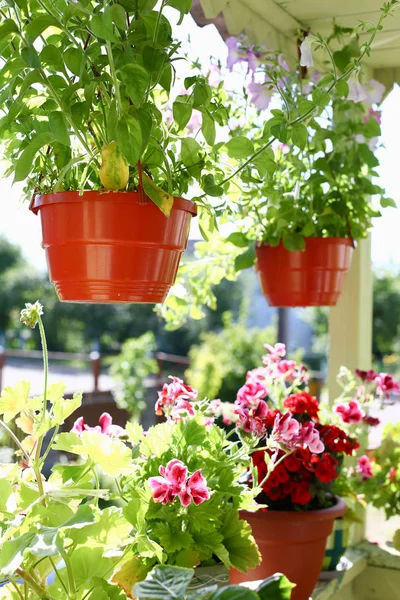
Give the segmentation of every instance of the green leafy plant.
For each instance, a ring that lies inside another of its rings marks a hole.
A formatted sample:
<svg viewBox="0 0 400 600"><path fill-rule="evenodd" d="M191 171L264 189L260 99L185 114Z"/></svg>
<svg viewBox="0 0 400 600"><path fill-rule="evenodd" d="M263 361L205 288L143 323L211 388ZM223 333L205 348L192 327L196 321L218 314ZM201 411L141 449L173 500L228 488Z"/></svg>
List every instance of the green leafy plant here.
<svg viewBox="0 0 400 600"><path fill-rule="evenodd" d="M42 340L44 363L44 388L42 396L29 397L30 383L24 381L3 390L0 399L0 426L16 445L17 463L0 464L0 576L3 587L1 595L9 600L28 599L58 600L111 598L122 600L132 596L132 587L160 563L185 567L225 565L245 572L259 563L259 554L248 524L239 519L239 510L246 508L256 509L253 490L239 480L250 470L250 454L259 441L257 437L247 436L242 444L230 440L229 435L214 422L216 406L208 401L196 401L197 391L176 377L160 391L156 407L157 413L165 414L167 420L144 432L138 423L128 423L125 430L113 424L110 415L104 413L95 427L85 423L83 417L78 417L71 431L60 432L65 420L81 406L81 393L68 400L62 396L66 387L61 383L48 385L48 356L40 303L28 304L21 314L22 323L32 328L38 327ZM56 464L47 479L42 475L51 449L72 455L77 462ZM100 487L100 481L112 481L110 488ZM105 508L99 507L99 499L111 504Z"/></svg>
<svg viewBox="0 0 400 600"><path fill-rule="evenodd" d="M146 389L145 384L146 380L150 375L158 373L159 369L156 361L152 356L155 349L155 338L153 332L148 332L139 337L126 340L122 346L120 354L114 359L110 370L110 374L113 378L116 384L116 388L113 393L119 407L128 411L134 420L138 420L141 414L146 407L145 397Z"/></svg>
<svg viewBox="0 0 400 600"><path fill-rule="evenodd" d="M191 364L186 374L188 382L199 390L201 396L212 398L218 398L225 402L232 402L248 371L255 368L259 363L259 358L265 343L274 343L275 335L272 327L264 329L249 329L242 320L234 324L231 313L226 313L223 320L224 326L220 332L209 332L201 334L201 343L192 347L189 353ZM217 355L219 360L214 360Z"/></svg>
<svg viewBox="0 0 400 600"><path fill-rule="evenodd" d="M240 586L232 585L218 589L214 586L203 592L195 591L190 592L190 584L193 574L193 570L179 567L159 566L149 573L144 581L135 585L134 590L135 597L139 600L150 598L164 600L181 599L181 600L194 598L216 600L290 600L292 585L284 575L277 574L263 581L255 591Z"/></svg>
<svg viewBox="0 0 400 600"><path fill-rule="evenodd" d="M180 46L173 38L172 26L163 13L167 5L177 10L181 20L190 9L191 2L186 0L163 0L156 9L156 1L129 0L115 1L28 0L24 2L3 2L1 7L0 54L3 64L0 74L1 103L5 114L0 121L0 135L9 165L7 174L13 174L15 181L26 181L25 195L66 190L135 190L140 183L145 193L168 215L175 195L184 195L195 180L202 185L202 171L212 164L212 152L204 149L214 144L216 123L224 125L227 113L205 78L200 73L185 80L186 93L176 97L173 103L173 122L167 126L162 113L171 97ZM204 114L203 143L192 137L179 137L196 109Z"/></svg>

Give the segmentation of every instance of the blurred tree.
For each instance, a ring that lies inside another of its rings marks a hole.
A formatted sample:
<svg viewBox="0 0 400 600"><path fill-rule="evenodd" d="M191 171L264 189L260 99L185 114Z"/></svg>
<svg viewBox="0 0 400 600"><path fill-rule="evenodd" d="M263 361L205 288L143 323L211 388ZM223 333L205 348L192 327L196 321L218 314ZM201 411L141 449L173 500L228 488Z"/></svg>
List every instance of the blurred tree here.
<svg viewBox="0 0 400 600"><path fill-rule="evenodd" d="M399 350L400 342L400 284L399 275L385 274L384 275L375 277L374 286L373 330L373 353L377 360L381 361L384 355L392 354Z"/></svg>

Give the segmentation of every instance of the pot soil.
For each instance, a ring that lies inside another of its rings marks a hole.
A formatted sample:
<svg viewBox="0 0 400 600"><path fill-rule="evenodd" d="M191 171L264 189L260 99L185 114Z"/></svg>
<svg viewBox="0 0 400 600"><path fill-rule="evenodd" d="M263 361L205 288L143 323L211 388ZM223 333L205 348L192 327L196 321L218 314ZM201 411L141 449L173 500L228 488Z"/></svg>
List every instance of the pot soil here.
<svg viewBox="0 0 400 600"><path fill-rule="evenodd" d="M197 212L196 205L188 200L176 198L169 218L151 201L138 192L109 192L89 191L82 194L72 191L36 196L30 208L36 214L40 213L44 249L46 253L50 280L54 285L60 301L67 302L104 303L163 303L175 280L182 252L186 249L191 219Z"/></svg>
<svg viewBox="0 0 400 600"><path fill-rule="evenodd" d="M342 291L346 274L350 267L354 248L352 239L345 238L305 238L306 249L291 251L285 249L282 243L275 247L265 244L257 245L256 250L257 261L256 268L259 275L263 293L270 305L280 307L331 306L335 306Z"/></svg>
<svg viewBox="0 0 400 600"><path fill-rule="evenodd" d="M251 526L262 557L262 562L257 568L245 574L232 570L230 580L234 584L250 581L264 579L278 572L283 573L296 586L292 591L291 600L308 600L311 595L317 581L323 562L327 538L332 531L335 518L343 515L346 510L346 506L342 499L338 498L335 506L325 509L307 512L295 511L281 511L271 510L253 513L242 511L241 518L245 519Z"/></svg>

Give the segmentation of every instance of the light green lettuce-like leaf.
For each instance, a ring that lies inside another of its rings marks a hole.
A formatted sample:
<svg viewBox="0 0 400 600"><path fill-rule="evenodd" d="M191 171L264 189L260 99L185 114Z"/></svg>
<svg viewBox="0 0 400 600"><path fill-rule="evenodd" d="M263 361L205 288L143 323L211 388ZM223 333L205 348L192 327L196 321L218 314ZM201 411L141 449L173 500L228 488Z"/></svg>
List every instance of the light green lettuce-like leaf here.
<svg viewBox="0 0 400 600"><path fill-rule="evenodd" d="M237 585L230 585L218 589L211 595L210 600L259 600L258 595L253 591L245 587Z"/></svg>
<svg viewBox="0 0 400 600"><path fill-rule="evenodd" d="M0 397L0 414L4 414L4 419L6 423L8 422L18 414L25 408L26 408L31 384L25 381L21 381L13 387L8 386L4 388Z"/></svg>
<svg viewBox="0 0 400 600"><path fill-rule="evenodd" d="M128 435L129 441L132 445L136 445L142 440L143 436L143 428L139 423L135 422L128 422L125 427L125 429Z"/></svg>
<svg viewBox="0 0 400 600"><path fill-rule="evenodd" d="M80 438L76 433L71 432L58 434L53 445L53 449L56 450L73 453L74 454L80 454L81 450L82 442Z"/></svg>
<svg viewBox="0 0 400 600"><path fill-rule="evenodd" d="M159 540L166 553L168 554L179 551L183 549L192 548L197 549L193 538L188 531L182 531L179 525L175 527L173 523L157 522L153 528L154 534Z"/></svg>
<svg viewBox="0 0 400 600"><path fill-rule="evenodd" d="M250 525L245 520L240 520L236 511L232 509L227 509L224 514L221 531L224 537L223 544L229 553L230 562L232 567L246 573L249 569L253 569L260 563L261 557L255 541L253 537Z"/></svg>
<svg viewBox="0 0 400 600"><path fill-rule="evenodd" d="M148 457L152 456L159 457L169 449L172 437L172 431L170 426L167 422L152 428L148 429L147 435L142 442L140 446L140 452Z"/></svg>
<svg viewBox="0 0 400 600"><path fill-rule="evenodd" d="M104 557L102 548L93 548L89 545L77 548L71 555L71 567L74 574L75 583L78 591L81 588L88 588L92 587L91 582L94 577L98 577L103 578L110 570L112 566L111 560ZM59 570L61 577L65 577L65 570Z"/></svg>
<svg viewBox="0 0 400 600"><path fill-rule="evenodd" d="M225 147L229 157L237 159L242 159L246 158L251 155L254 151L254 147L252 142L247 138L243 136L236 136L226 143Z"/></svg>
<svg viewBox="0 0 400 600"><path fill-rule="evenodd" d="M162 562L163 558L163 548L158 543L151 539L146 535L139 535L135 541L135 545L140 556L147 558L156 558L158 562Z"/></svg>
<svg viewBox="0 0 400 600"><path fill-rule="evenodd" d="M89 542L91 547L102 547L104 551L120 546L122 541L127 542L129 539L129 535L132 528L130 523L125 519L122 508L114 507L108 507L103 510L95 522L95 517L83 527L74 531L70 531L68 535L75 543L81 545Z"/></svg>
<svg viewBox="0 0 400 600"><path fill-rule="evenodd" d="M13 488L10 482L6 479L0 479L0 513L5 512L12 512L14 509L15 499L13 493Z"/></svg>
<svg viewBox="0 0 400 600"><path fill-rule="evenodd" d="M101 468L103 472L113 477L120 475L131 473L132 452L121 440L109 437L97 431L84 431L81 436L82 447L78 445L79 455L93 459L93 463Z"/></svg>
<svg viewBox="0 0 400 600"><path fill-rule="evenodd" d="M140 494L140 490L134 490L131 493L132 498L127 505L123 508L123 513L128 522L138 531L144 530L145 526L145 519L146 513L148 509L149 504L149 500L145 498L143 494Z"/></svg>
<svg viewBox="0 0 400 600"><path fill-rule="evenodd" d="M63 424L67 418L77 410L81 406L82 402L82 393L78 392L80 393L75 393L72 399L66 399L62 398L54 402L53 403L53 413L54 415L53 424Z"/></svg>

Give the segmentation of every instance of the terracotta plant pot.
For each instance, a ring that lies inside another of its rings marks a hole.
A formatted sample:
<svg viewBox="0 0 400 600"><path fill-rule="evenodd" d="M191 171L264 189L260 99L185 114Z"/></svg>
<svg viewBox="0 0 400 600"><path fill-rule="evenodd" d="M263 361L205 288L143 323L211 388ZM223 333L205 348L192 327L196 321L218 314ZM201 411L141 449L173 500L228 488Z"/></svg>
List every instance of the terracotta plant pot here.
<svg viewBox="0 0 400 600"><path fill-rule="evenodd" d="M186 199L176 198L168 219L151 200L141 202L139 192L103 193L89 190L81 195L77 192L63 192L35 197L31 209L35 214L39 213L41 218L43 242L47 260L50 280L54 285L60 300L66 302L105 303L162 303L175 280L181 256L187 245L191 219L197 212L196 205Z"/></svg>
<svg viewBox="0 0 400 600"><path fill-rule="evenodd" d="M306 247L304 251L299 250L291 251L286 250L281 242L276 248L263 243L256 248L257 263L256 268L260 278L262 290L270 306L286 307L329 306L335 306L343 288L345 276L350 267L354 248L352 240L345 238L305 238Z"/></svg>
<svg viewBox="0 0 400 600"><path fill-rule="evenodd" d="M326 509L306 512L296 511L269 511L253 513L243 511L241 518L246 519L251 526L262 557L262 562L257 568L245 574L232 570L230 579L231 583L239 583L267 578L277 572L283 573L291 582L297 584L292 593L291 600L308 600L311 595L319 576L324 557L327 538L332 531L334 520L345 513L346 505L339 497L336 505Z"/></svg>

